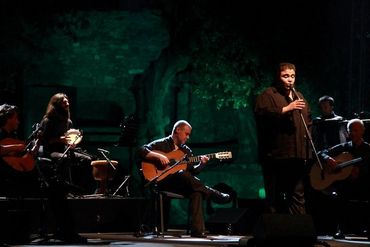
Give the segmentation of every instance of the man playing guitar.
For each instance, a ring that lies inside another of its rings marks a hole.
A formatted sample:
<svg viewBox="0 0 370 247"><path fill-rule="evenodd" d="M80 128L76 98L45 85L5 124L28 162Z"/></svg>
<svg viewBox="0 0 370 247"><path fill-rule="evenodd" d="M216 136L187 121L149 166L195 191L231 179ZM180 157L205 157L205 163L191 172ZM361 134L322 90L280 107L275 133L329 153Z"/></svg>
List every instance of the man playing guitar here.
<svg viewBox="0 0 370 247"><path fill-rule="evenodd" d="M155 164L155 170L160 171L169 171L167 172L159 172L157 177L153 179L148 178L152 184L157 183L159 189L184 195L186 197L190 198L190 208L192 221L191 230L191 236L205 238L204 221L202 207L202 200L208 198L219 203L226 203L230 202L230 195L218 191L203 184L196 176L208 161L209 157L205 156L201 156L198 163L193 166L189 166L183 169L177 170L173 173L166 169L171 166L171 154L178 153L182 154L179 161L193 157L192 150L185 144L190 137L192 129L191 125L186 120L178 120L173 126L171 135L151 142L140 147L138 151L139 159L146 162L142 163L146 166L142 167L143 171L150 166L148 162Z"/></svg>
<svg viewBox="0 0 370 247"><path fill-rule="evenodd" d="M346 207L350 201L369 202L370 194L368 183L369 179L370 149L370 144L363 139L365 129L363 121L359 119L352 119L347 123L347 128L350 138L349 142L342 143L329 148L320 152L319 155L324 162L325 172L322 180L324 181L328 178L338 176L338 181L335 181L332 186L336 191L337 196L340 201L336 203L337 207L338 229L337 233L335 235L336 238L344 238L344 233L349 230L346 227L346 221L352 217ZM361 161L355 163L351 166L345 167L350 169L347 178L339 178L343 168L337 169L342 164L337 157L343 154L349 154L352 159L358 159ZM368 235L369 219L369 211L366 209L361 218L363 219L362 226L366 229L355 229L360 231L367 230ZM321 182L319 179L317 182Z"/></svg>
<svg viewBox="0 0 370 247"><path fill-rule="evenodd" d="M0 105L0 157L1 155L0 164L0 192L1 196L16 197L30 195L36 192L38 187L37 177L34 170L35 162L32 154L27 153L25 143L17 138L16 132L20 123L18 116L18 110L16 106L7 104Z"/></svg>

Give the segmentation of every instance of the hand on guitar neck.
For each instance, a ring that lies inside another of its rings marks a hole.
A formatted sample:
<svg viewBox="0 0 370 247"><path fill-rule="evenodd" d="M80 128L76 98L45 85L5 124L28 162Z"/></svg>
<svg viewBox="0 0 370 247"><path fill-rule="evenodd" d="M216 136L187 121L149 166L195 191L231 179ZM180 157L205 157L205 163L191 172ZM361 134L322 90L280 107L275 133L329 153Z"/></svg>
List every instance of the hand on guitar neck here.
<svg viewBox="0 0 370 247"><path fill-rule="evenodd" d="M180 150L173 151L168 153L160 152L162 151L153 150L146 156L146 160L141 163L142 172L146 180L150 181L154 179L161 180L170 174L172 174L180 170L186 170L189 164L194 164L200 162L204 164L210 159L217 159L221 160L233 158L231 152L220 152L216 153L197 156L186 157L185 153Z"/></svg>

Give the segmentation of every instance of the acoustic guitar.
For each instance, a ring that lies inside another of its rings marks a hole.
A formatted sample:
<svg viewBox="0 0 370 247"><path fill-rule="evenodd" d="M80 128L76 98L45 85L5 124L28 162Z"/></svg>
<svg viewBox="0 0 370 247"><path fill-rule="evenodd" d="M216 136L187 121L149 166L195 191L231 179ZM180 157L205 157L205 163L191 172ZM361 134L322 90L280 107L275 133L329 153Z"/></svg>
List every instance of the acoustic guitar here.
<svg viewBox="0 0 370 247"><path fill-rule="evenodd" d="M232 153L228 151L202 155L197 156L193 156L187 157L185 153L180 150L176 150L168 153L160 152L162 151L152 150L155 152L160 153L166 156L170 161L170 163L166 167L162 167L161 164L157 164L152 161L143 161L141 164L141 168L144 176L146 180L151 181L156 178L158 182L163 179L169 175L181 170L186 170L189 165L197 163L200 161L202 156L206 156L210 159L220 159L218 160L231 159L232 157Z"/></svg>
<svg viewBox="0 0 370 247"><path fill-rule="evenodd" d="M1 157L5 162L7 164L14 169L21 172L27 172L32 171L35 167L36 162L35 157L36 153L38 150L40 146L39 141L40 143L39 138L37 138L34 143L34 145L31 150L25 150L22 152L18 154L9 154L2 157ZM24 142L20 140L12 138L6 138L0 141L0 145L5 145L24 144Z"/></svg>
<svg viewBox="0 0 370 247"><path fill-rule="evenodd" d="M312 187L317 190L323 190L327 188L336 181L343 180L350 176L353 166L363 160L361 157L353 159L353 157L349 152L344 152L333 158L338 162L337 167L333 168L329 167L326 163L322 163L323 169L322 171L317 163L313 164L309 175L310 177L310 182Z"/></svg>

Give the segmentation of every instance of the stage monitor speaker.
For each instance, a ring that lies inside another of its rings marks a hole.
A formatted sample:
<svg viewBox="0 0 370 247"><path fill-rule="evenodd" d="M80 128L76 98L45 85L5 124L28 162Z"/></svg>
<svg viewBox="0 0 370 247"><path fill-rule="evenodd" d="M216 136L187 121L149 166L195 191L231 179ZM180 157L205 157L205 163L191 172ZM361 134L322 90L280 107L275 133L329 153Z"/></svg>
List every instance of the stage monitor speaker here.
<svg viewBox="0 0 370 247"><path fill-rule="evenodd" d="M218 208L214 214L210 216L206 222L207 229L212 233L219 234L225 234L229 235L234 234L245 234L246 227L245 226L245 216L248 209L242 208Z"/></svg>
<svg viewBox="0 0 370 247"><path fill-rule="evenodd" d="M22 244L26 244L29 243L30 237L30 221L29 223L30 216L30 212L26 210L9 210L1 212L1 218L0 245L2 246Z"/></svg>
<svg viewBox="0 0 370 247"><path fill-rule="evenodd" d="M275 244L280 244L283 246L314 246L317 238L312 218L310 215L299 215L277 214L262 214L260 218L257 222L254 231L254 240L257 246L278 246Z"/></svg>

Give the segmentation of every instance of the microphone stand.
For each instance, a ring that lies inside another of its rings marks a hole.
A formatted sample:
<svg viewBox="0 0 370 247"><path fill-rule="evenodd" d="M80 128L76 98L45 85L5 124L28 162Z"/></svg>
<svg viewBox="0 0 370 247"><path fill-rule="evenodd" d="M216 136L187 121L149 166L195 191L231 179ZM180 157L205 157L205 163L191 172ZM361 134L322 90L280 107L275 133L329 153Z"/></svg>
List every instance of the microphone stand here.
<svg viewBox="0 0 370 247"><path fill-rule="evenodd" d="M98 150L105 159L109 164L112 169L115 170L117 169L113 164L109 158L107 157L106 153L109 153L109 151L105 151L101 149L98 148ZM115 196L116 192L120 189L127 180L126 176L124 181L119 187L112 195L113 196ZM105 180L105 186L107 186L108 182L108 171L109 167L108 166L106 172L107 172ZM109 195L108 191L107 193L106 191L106 196Z"/></svg>
<svg viewBox="0 0 370 247"><path fill-rule="evenodd" d="M63 158L64 158L68 151L71 149L72 145L74 145L77 140L82 136L82 135L81 131L75 138L71 144L69 144L65 151L64 151L62 155L58 160L59 161Z"/></svg>
<svg viewBox="0 0 370 247"><path fill-rule="evenodd" d="M71 142L63 153L58 159L56 163L59 164L56 167L56 169L60 169L59 167L62 162L63 158L65 158L67 153L75 143L82 135L82 132L80 132L75 138L72 143ZM68 169L69 173L69 178L71 184L72 182L72 176L70 168L71 170L70 166Z"/></svg>
<svg viewBox="0 0 370 247"><path fill-rule="evenodd" d="M309 131L301 110L299 111L300 115L303 125L304 125L307 136L313 150L319 166L321 171L321 179L324 180L325 178L323 167L319 157L318 156L317 151L313 142L312 137ZM294 87L291 87L291 90L292 92L297 98L299 100L301 99Z"/></svg>
<svg viewBox="0 0 370 247"><path fill-rule="evenodd" d="M128 180L130 177L130 175L128 175L124 177L124 180L112 195L113 196L115 196L117 192L121 189L123 185L125 185ZM128 187L126 185L126 192L127 196L130 196Z"/></svg>
<svg viewBox="0 0 370 247"><path fill-rule="evenodd" d="M107 157L104 151L100 150L98 150L107 161L113 169L114 170L116 170L116 167L112 164L111 160Z"/></svg>
<svg viewBox="0 0 370 247"><path fill-rule="evenodd" d="M325 178L325 176L322 164L318 156L317 151L313 142L312 137L309 131L306 123L301 110L300 111L300 116L303 124L305 128L306 133L311 145L318 163L319 167L321 171L321 179L324 180ZM292 93L299 99L301 99L298 94L294 87L291 87ZM330 245L323 241L316 240L316 244L319 244L325 246L330 246Z"/></svg>
<svg viewBox="0 0 370 247"><path fill-rule="evenodd" d="M38 123L35 124L31 127L34 129L35 129L28 137L25 142L26 144L26 146L24 150L26 151L30 148L30 144L31 145L33 140L38 133L42 126Z"/></svg>

